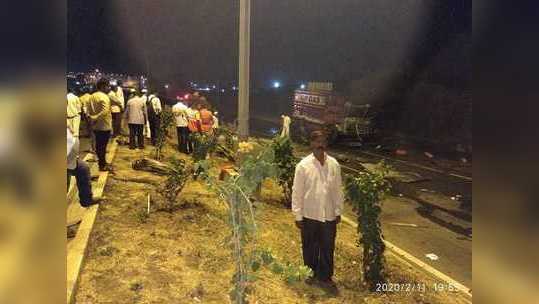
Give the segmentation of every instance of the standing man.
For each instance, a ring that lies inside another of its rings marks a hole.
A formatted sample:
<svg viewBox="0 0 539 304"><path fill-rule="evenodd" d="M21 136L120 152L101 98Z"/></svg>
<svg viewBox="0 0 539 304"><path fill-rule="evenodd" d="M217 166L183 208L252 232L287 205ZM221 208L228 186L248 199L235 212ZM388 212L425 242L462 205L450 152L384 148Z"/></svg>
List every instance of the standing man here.
<svg viewBox="0 0 539 304"><path fill-rule="evenodd" d="M213 124L212 128L215 130L219 128L218 112L217 111L213 113Z"/></svg>
<svg viewBox="0 0 539 304"><path fill-rule="evenodd" d="M188 149L187 147L189 131L188 128L188 122L186 110L187 110L187 106L183 103L181 99L179 99L176 104L172 107L172 111L175 117L178 140L178 150L183 153L188 153Z"/></svg>
<svg viewBox="0 0 539 304"><path fill-rule="evenodd" d="M148 110L148 120L150 129L150 133L151 141L152 145L156 145L157 140L160 126L160 117L162 110L160 99L157 96L155 88L148 97L146 105Z"/></svg>
<svg viewBox="0 0 539 304"><path fill-rule="evenodd" d="M188 121L188 130L189 132L187 138L187 148L188 154L192 153L194 150L194 142L193 142L191 134L198 132L200 132L200 127L199 114L197 110L193 108L194 105L192 100L190 105L186 110L187 117Z"/></svg>
<svg viewBox="0 0 539 304"><path fill-rule="evenodd" d="M143 128L148 116L147 112L146 105L143 100L138 93L134 93L127 103L125 114L126 119L128 123L129 129L129 148L134 150L137 145L139 149L144 149L144 141Z"/></svg>
<svg viewBox="0 0 539 304"><path fill-rule="evenodd" d="M343 196L341 174L341 169L339 163L325 152L327 147L326 136L323 131L315 131L310 134L310 144L312 153L301 160L296 167L292 193L292 210L295 216L296 226L301 230L302 249L304 264L313 270L315 276L308 279L307 283L311 284L317 281L323 286L331 289L336 292L336 286L332 280L336 227L340 220L343 207Z"/></svg>
<svg viewBox="0 0 539 304"><path fill-rule="evenodd" d="M125 107L125 102L123 93L122 88L118 86L116 82L113 82L111 91L109 93L109 98L116 104L112 104L111 109L113 124L113 137L120 135L121 127L122 114L121 113Z"/></svg>
<svg viewBox="0 0 539 304"><path fill-rule="evenodd" d="M282 120L283 124L282 128L281 137L289 137L289 133L291 121L290 117L286 115L281 115Z"/></svg>
<svg viewBox="0 0 539 304"><path fill-rule="evenodd" d="M78 96L74 94L74 90L70 89L67 95L67 123L73 133L73 136L78 138L80 133L80 126L82 109L82 105L80 100Z"/></svg>
<svg viewBox="0 0 539 304"><path fill-rule="evenodd" d="M201 103L203 104L200 104L200 108L199 112L201 125L201 131L208 134L212 134L212 129L214 121L213 120L213 116L212 112L207 109L207 105L205 103Z"/></svg>
<svg viewBox="0 0 539 304"><path fill-rule="evenodd" d="M106 150L112 129L112 124L111 101L107 93L110 91L109 82L106 78L102 78L97 81L96 87L97 91L91 96L89 104L89 113L92 121L94 134L96 141L96 152L98 157L99 171L110 171L110 166L106 162Z"/></svg>

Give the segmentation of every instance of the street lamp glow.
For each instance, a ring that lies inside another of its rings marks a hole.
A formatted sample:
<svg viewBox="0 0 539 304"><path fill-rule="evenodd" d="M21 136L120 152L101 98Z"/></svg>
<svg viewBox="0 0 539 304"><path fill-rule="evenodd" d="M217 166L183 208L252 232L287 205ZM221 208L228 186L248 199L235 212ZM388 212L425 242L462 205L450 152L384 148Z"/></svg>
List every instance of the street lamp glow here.
<svg viewBox="0 0 539 304"><path fill-rule="evenodd" d="M303 89L307 88L306 87L305 84L301 84L300 88Z"/></svg>
<svg viewBox="0 0 539 304"><path fill-rule="evenodd" d="M275 88L279 88L281 86L280 82L276 81L273 83L273 87Z"/></svg>

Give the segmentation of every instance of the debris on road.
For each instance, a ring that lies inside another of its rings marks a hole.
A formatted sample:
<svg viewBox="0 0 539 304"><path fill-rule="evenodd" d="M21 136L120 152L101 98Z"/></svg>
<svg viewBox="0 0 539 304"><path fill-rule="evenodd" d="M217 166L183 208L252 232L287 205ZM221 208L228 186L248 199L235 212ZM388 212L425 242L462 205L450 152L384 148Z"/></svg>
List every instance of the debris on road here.
<svg viewBox="0 0 539 304"><path fill-rule="evenodd" d="M431 260L438 260L439 258L436 254L432 253L427 254L425 256Z"/></svg>
<svg viewBox="0 0 539 304"><path fill-rule="evenodd" d="M411 227L417 228L420 227L416 224L406 223L402 223L395 222L391 223L388 224L396 226Z"/></svg>
<svg viewBox="0 0 539 304"><path fill-rule="evenodd" d="M395 152L396 155L401 156L406 156L407 154L407 150L401 149L397 149Z"/></svg>

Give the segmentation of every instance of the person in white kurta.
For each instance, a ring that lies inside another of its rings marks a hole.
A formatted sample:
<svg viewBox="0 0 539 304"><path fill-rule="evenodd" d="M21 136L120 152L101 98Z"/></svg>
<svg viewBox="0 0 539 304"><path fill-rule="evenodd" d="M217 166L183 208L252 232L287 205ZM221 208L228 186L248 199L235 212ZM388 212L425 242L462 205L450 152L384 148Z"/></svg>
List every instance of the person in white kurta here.
<svg viewBox="0 0 539 304"><path fill-rule="evenodd" d="M290 117L286 115L282 115L281 117L283 122L281 134L281 137L289 137L289 133L291 121Z"/></svg>
<svg viewBox="0 0 539 304"><path fill-rule="evenodd" d="M328 287L335 288L335 284L332 280L334 266L333 265L336 233L336 227L341 219L344 197L342 188L341 169L337 160L326 153L327 146L326 135L321 131L313 131L310 136L312 153L301 160L296 167L292 192L292 211L295 217L296 225L301 231L302 249L304 264L313 270L314 275L308 282L316 281Z"/></svg>
<svg viewBox="0 0 539 304"><path fill-rule="evenodd" d="M80 100L78 96L77 96L70 91L67 95L67 122L69 126L73 136L78 138L80 133L80 126L82 109L82 105Z"/></svg>

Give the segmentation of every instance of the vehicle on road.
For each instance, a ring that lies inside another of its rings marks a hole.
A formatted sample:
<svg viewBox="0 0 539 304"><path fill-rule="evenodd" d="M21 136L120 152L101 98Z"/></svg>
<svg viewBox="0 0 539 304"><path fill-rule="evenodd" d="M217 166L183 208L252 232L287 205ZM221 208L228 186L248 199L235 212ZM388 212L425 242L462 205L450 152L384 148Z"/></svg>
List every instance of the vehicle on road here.
<svg viewBox="0 0 539 304"><path fill-rule="evenodd" d="M329 143L334 143L341 140L346 140L363 142L373 133L372 122L371 123L372 114L370 104L355 105L348 101L346 97L333 89L333 83L310 82L305 89L299 89L294 91L293 107L292 114L293 117L292 136L306 137L312 130L321 128L325 129L328 134L328 139Z"/></svg>

